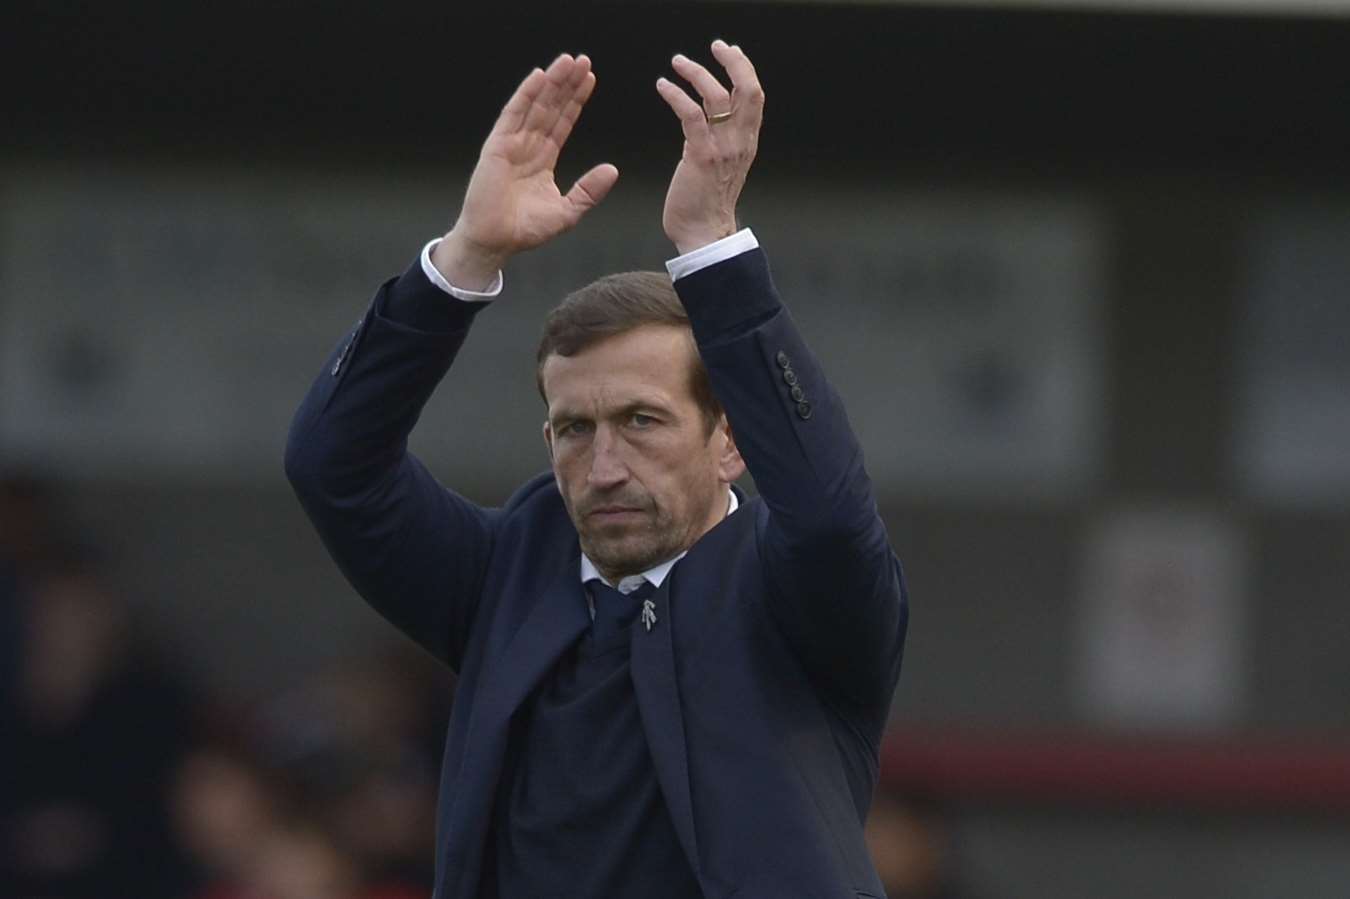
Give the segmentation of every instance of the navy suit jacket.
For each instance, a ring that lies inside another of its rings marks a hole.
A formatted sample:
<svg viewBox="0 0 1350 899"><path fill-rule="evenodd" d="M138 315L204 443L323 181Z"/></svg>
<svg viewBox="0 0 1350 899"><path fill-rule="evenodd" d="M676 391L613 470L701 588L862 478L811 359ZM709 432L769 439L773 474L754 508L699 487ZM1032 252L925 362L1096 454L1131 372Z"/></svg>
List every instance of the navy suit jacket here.
<svg viewBox="0 0 1350 899"><path fill-rule="evenodd" d="M878 748L899 671L908 614L901 570L887 540L859 447L840 403L775 292L763 251L754 250L681 278L676 284L713 386L760 493L696 542L655 596L657 622L632 630L631 673L647 743L683 851L708 899L883 896L861 834L878 771ZM439 791L436 897L476 899L496 788L506 758L511 717L590 622L579 576L579 543L552 474L538 475L499 508L481 508L440 485L405 446L420 410L450 366L480 305L461 303L436 290L416 264L400 279L385 283L352 334L336 348L294 418L287 449L287 474L329 551L355 588L387 619L459 673ZM390 290L417 292L446 311L446 329L417 330L386 315Z"/></svg>

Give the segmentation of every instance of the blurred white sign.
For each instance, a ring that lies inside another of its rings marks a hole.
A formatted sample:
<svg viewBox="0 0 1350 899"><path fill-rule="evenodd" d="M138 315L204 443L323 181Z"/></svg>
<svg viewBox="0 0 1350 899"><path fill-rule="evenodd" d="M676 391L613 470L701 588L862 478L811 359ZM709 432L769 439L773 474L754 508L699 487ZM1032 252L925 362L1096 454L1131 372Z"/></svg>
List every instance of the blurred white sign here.
<svg viewBox="0 0 1350 899"><path fill-rule="evenodd" d="M1248 493L1264 500L1301 505L1344 504L1350 497L1350 208L1320 208L1310 205L1270 213L1253 233L1239 351L1241 387L1237 409L1235 451L1237 472Z"/></svg>
<svg viewBox="0 0 1350 899"><path fill-rule="evenodd" d="M69 472L162 476L181 473L252 477L279 472L286 423L328 350L353 323L390 263L405 264L417 239L403 223L389 224L390 211L408 203L397 185L382 185L375 204L368 184L295 182L241 172L198 171L170 172L40 169L12 172L4 185L0 239L0 448L48 460ZM403 219L415 222L426 211L413 208Z"/></svg>
<svg viewBox="0 0 1350 899"><path fill-rule="evenodd" d="M1096 206L1070 198L989 194L820 191L786 190L774 195L770 248L776 281L842 394L865 449L869 472L885 485L942 494L1007 497L1078 495L1099 477L1105 416L1103 311L1105 226Z"/></svg>
<svg viewBox="0 0 1350 899"><path fill-rule="evenodd" d="M460 185L441 183L437 174L356 180L342 174L53 170L17 172L4 187L0 241L0 451L40 455L68 470L138 476L277 477L288 420L328 351L348 331L381 281L400 272L452 217ZM1102 222L1094 207L1059 198L836 189L790 181L755 185L743 211L765 247L786 301L840 390L881 488L981 494L1077 494L1097 476L1102 428ZM514 260L506 274L506 294L483 315L415 435L414 446L444 478L511 483L548 465L539 431L542 409L533 381L534 350L545 312L568 291L612 270L659 269L673 251L659 231L664 182L623 184L579 229L549 247Z"/></svg>
<svg viewBox="0 0 1350 899"><path fill-rule="evenodd" d="M1219 514L1170 508L1126 510L1109 515L1090 532L1085 549L1079 626L1077 694L1084 717L1107 726L1174 731L1205 729L1232 723L1241 711L1244 696L1243 583L1244 544L1235 525Z"/></svg>

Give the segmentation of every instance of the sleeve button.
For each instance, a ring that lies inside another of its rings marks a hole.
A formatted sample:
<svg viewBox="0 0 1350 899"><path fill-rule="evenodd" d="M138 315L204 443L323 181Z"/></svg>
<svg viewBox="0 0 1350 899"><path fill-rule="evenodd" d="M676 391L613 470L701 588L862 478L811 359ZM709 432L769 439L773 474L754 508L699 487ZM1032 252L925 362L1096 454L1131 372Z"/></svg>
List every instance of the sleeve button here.
<svg viewBox="0 0 1350 899"><path fill-rule="evenodd" d="M788 355L784 351L779 351L776 355L775 359L780 368L789 369L791 365L791 361Z"/></svg>
<svg viewBox="0 0 1350 899"><path fill-rule="evenodd" d="M799 385L791 387L790 395L794 401L800 403L805 401L805 392Z"/></svg>
<svg viewBox="0 0 1350 899"><path fill-rule="evenodd" d="M800 402L797 406L797 414L804 420L809 419L812 414L812 406L807 402Z"/></svg>
<svg viewBox="0 0 1350 899"><path fill-rule="evenodd" d="M798 378L794 371L789 368L783 372L783 380L790 386L796 386L798 383Z"/></svg>

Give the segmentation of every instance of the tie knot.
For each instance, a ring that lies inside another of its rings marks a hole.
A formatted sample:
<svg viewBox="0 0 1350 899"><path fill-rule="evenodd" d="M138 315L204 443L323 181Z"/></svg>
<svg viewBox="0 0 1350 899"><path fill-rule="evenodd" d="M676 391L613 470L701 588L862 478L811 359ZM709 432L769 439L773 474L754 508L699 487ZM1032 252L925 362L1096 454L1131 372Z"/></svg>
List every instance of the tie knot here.
<svg viewBox="0 0 1350 899"><path fill-rule="evenodd" d="M648 580L628 595L598 580L588 582L595 611L593 627L595 639L602 640L631 626L642 610L643 602L655 593L656 587Z"/></svg>

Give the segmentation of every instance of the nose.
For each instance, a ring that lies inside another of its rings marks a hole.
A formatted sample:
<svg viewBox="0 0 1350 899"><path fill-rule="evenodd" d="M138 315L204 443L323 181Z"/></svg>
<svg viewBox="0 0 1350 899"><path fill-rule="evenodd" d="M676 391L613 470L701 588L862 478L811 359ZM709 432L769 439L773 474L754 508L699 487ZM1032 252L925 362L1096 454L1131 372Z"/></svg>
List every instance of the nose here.
<svg viewBox="0 0 1350 899"><path fill-rule="evenodd" d="M621 485L629 478L629 472L623 457L623 447L621 442L609 428L602 427L597 430L592 445L592 455L590 468L588 474L588 484L593 488L602 490Z"/></svg>

